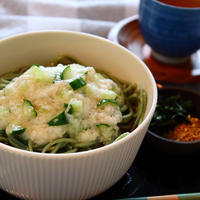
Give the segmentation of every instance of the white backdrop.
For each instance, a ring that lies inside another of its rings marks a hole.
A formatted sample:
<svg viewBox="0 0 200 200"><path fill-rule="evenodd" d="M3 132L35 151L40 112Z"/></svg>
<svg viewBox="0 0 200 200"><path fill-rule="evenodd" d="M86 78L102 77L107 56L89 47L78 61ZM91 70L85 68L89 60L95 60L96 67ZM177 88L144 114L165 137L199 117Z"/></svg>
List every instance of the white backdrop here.
<svg viewBox="0 0 200 200"><path fill-rule="evenodd" d="M137 14L138 8L139 0L0 0L0 39L14 34L19 33L30 31L35 31L48 29L49 30L55 29L64 30L78 31L90 33L98 35L103 37L107 37L109 30L119 21L127 17Z"/></svg>

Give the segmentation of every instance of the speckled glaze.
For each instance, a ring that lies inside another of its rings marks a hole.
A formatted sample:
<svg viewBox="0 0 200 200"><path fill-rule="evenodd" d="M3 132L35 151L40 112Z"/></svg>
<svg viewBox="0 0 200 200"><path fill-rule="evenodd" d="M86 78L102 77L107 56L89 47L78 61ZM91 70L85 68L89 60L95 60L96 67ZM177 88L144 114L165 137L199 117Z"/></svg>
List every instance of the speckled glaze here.
<svg viewBox="0 0 200 200"><path fill-rule="evenodd" d="M1 74L18 69L23 66L31 65L36 63L43 64L48 64L59 56L65 54L76 58L83 63L97 68L106 71L120 79L126 81L139 84L147 91L147 107L144 120L137 128L126 137L116 142L98 149L83 152L64 154L49 154L29 152L22 150L0 143L0 187L4 190L22 199L45 200L60 200L65 199L69 200L86 199L90 198L106 190L118 181L127 171L133 162L142 142L156 107L157 97L157 89L155 81L150 71L142 61L141 61L129 51L122 47L108 40L92 35L74 32L56 31L43 31L18 35L0 41L0 58L1 62L0 71Z"/></svg>
<svg viewBox="0 0 200 200"><path fill-rule="evenodd" d="M190 55L200 48L200 8L189 8L177 7L173 6L160 2L156 0L141 0L139 10L139 18L140 28L145 40L152 48L156 52L155 55L158 59L163 60L167 57L171 57L172 59L171 61L169 58L169 62L173 62L173 57L174 58L180 58L186 57Z"/></svg>

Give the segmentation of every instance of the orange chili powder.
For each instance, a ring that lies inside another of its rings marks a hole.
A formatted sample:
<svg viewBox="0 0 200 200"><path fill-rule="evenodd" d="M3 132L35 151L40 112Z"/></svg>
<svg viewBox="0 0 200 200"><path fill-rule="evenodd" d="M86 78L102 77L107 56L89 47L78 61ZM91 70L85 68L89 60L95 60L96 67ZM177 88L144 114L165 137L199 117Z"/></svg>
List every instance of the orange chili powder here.
<svg viewBox="0 0 200 200"><path fill-rule="evenodd" d="M164 134L163 136L169 139L175 140L178 141L189 141L200 140L200 119L198 118L190 117L192 116L188 115L188 120L189 118L190 123L185 123L177 125L173 130L168 133Z"/></svg>

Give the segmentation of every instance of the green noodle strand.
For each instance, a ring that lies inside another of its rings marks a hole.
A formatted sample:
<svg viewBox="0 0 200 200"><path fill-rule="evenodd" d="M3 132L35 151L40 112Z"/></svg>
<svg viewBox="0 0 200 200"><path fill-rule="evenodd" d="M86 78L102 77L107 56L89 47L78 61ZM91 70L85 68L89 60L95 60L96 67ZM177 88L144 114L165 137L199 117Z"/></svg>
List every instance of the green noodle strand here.
<svg viewBox="0 0 200 200"><path fill-rule="evenodd" d="M8 136L8 140L12 145L12 146L25 150L27 150L27 146L18 140L11 136Z"/></svg>
<svg viewBox="0 0 200 200"><path fill-rule="evenodd" d="M94 145L97 144L97 141L90 141L92 142L82 143L77 143L73 146L80 148L86 148Z"/></svg>
<svg viewBox="0 0 200 200"><path fill-rule="evenodd" d="M146 99L146 95L144 95L144 93L142 89L140 91L139 103L137 116L133 125L131 129L134 130L139 124L142 120L142 116L144 111L145 111L145 106L146 108L145 104L146 100L144 99Z"/></svg>
<svg viewBox="0 0 200 200"><path fill-rule="evenodd" d="M135 93L131 94L133 95L128 96L128 100L133 101L137 101L138 99L138 95Z"/></svg>
<svg viewBox="0 0 200 200"><path fill-rule="evenodd" d="M9 84L11 82L5 79L1 78L0 78L0 82L5 84Z"/></svg>
<svg viewBox="0 0 200 200"><path fill-rule="evenodd" d="M123 122L121 123L128 123L132 118L133 120L133 113L131 111L127 114L125 114L121 117L123 118Z"/></svg>
<svg viewBox="0 0 200 200"><path fill-rule="evenodd" d="M61 142L59 143L55 146L55 148L49 153L56 153L65 146L66 146L67 143L65 142Z"/></svg>
<svg viewBox="0 0 200 200"><path fill-rule="evenodd" d="M63 153L74 153L78 151L78 148L74 148L74 149L69 150Z"/></svg>
<svg viewBox="0 0 200 200"><path fill-rule="evenodd" d="M140 89L137 90L137 85L135 84L133 85L123 84L122 90L123 90L125 98L125 105L123 105L120 109L122 113L123 119L122 123L120 123L120 129L126 131L131 131L135 129L141 122L142 121L144 116L144 112L146 108L146 103L147 99L146 97L146 93L144 90ZM127 107L125 106L126 104L127 106Z"/></svg>
<svg viewBox="0 0 200 200"><path fill-rule="evenodd" d="M139 125L141 123L144 117L145 112L147 103L147 98L146 91L145 93L143 89L142 91L142 95L143 103L143 107L141 115L139 122Z"/></svg>
<svg viewBox="0 0 200 200"><path fill-rule="evenodd" d="M8 138L4 137L5 136L0 136L0 142L8 143L6 142L8 142Z"/></svg>
<svg viewBox="0 0 200 200"><path fill-rule="evenodd" d="M124 104L120 109L121 112L123 113L129 109L127 105L128 104Z"/></svg>
<svg viewBox="0 0 200 200"><path fill-rule="evenodd" d="M120 140L130 134L129 132L126 132L122 134L115 139L114 142L116 142Z"/></svg>
<svg viewBox="0 0 200 200"><path fill-rule="evenodd" d="M28 142L28 150L32 152L33 152L33 148L32 141L30 139Z"/></svg>
<svg viewBox="0 0 200 200"><path fill-rule="evenodd" d="M8 85L4 83L0 83L0 89L2 89L6 87Z"/></svg>
<svg viewBox="0 0 200 200"><path fill-rule="evenodd" d="M68 138L61 138L56 140L55 140L49 143L42 149L42 153L44 153L48 151L50 147L51 147L56 144L64 142L67 143L76 143L76 140Z"/></svg>
<svg viewBox="0 0 200 200"><path fill-rule="evenodd" d="M127 88L126 84L123 84L123 88L122 88L124 93L128 93L133 87L133 85L128 85L128 86Z"/></svg>

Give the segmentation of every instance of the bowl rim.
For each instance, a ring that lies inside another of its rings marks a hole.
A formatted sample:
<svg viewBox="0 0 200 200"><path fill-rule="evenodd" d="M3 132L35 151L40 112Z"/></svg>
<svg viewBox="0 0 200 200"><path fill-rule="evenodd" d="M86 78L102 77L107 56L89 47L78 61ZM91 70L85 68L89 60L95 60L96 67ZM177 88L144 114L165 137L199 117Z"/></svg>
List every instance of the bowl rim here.
<svg viewBox="0 0 200 200"><path fill-rule="evenodd" d="M147 133L151 135L157 139L170 143L181 145L185 145L196 144L200 143L200 138L199 140L189 141L178 141L166 138L159 135L152 131L148 128ZM190 88L186 88L178 86L166 86L158 88L158 92L161 91L173 90L176 91L176 90L181 92L185 92L191 94L192 94L199 97L200 99L200 92L199 92L195 90ZM159 97L159 94L158 95Z"/></svg>
<svg viewBox="0 0 200 200"><path fill-rule="evenodd" d="M0 40L0 45L8 41L19 39L25 37L37 35L42 34L58 34L75 35L78 37L84 37L89 38L94 40L98 40L101 42L107 43L115 48L119 48L120 49L130 56L137 60L138 63L143 67L151 82L153 90L152 93L154 97L152 100L152 103L147 114L144 119L139 126L128 135L125 137L115 142L105 146L98 148L86 151L73 153L59 154L42 153L38 152L32 152L14 147L10 146L0 142L0 151L6 151L20 155L26 156L30 156L40 158L51 158L55 159L70 158L77 158L89 155L87 156L105 152L117 148L122 145L126 143L129 139L133 137L141 131L143 126L147 123L148 123L149 119L152 117L156 107L157 99L158 96L156 84L155 80L151 72L145 63L139 58L134 54L128 50L126 48L107 39L93 34L86 33L75 31L53 30L43 30L41 31L32 31L23 33L19 33L11 36L9 36Z"/></svg>

